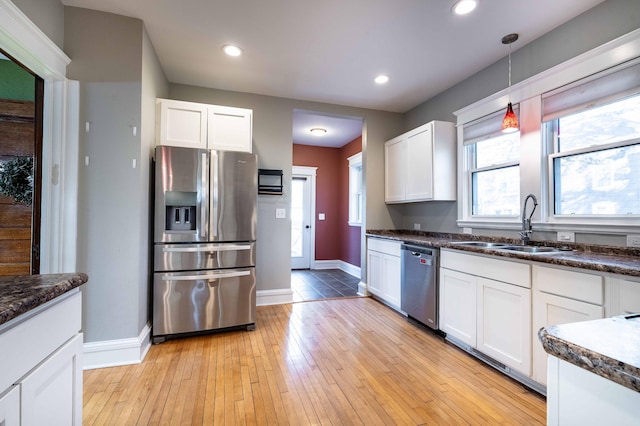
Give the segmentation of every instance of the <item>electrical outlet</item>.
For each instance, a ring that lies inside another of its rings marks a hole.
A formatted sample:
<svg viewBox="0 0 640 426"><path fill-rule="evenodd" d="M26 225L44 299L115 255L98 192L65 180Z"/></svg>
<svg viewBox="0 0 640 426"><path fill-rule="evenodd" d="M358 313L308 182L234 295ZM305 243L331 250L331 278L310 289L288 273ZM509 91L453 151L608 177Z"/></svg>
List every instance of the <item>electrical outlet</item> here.
<svg viewBox="0 0 640 426"><path fill-rule="evenodd" d="M318 220L323 221L327 218L326 217L324 213L319 213L318 218Z"/></svg>
<svg viewBox="0 0 640 426"><path fill-rule="evenodd" d="M472 228L468 227L464 227L463 229L463 233L466 234L472 234Z"/></svg>
<svg viewBox="0 0 640 426"><path fill-rule="evenodd" d="M573 232L557 232L557 241L564 242L575 242L575 233Z"/></svg>
<svg viewBox="0 0 640 426"><path fill-rule="evenodd" d="M640 247L640 235L627 235L627 246L630 247Z"/></svg>
<svg viewBox="0 0 640 426"><path fill-rule="evenodd" d="M415 230L419 230L421 229L421 225L418 223L414 223L413 228Z"/></svg>
<svg viewBox="0 0 640 426"><path fill-rule="evenodd" d="M286 209L282 208L276 208L276 212L275 210L277 220L278 219L285 219L286 217Z"/></svg>

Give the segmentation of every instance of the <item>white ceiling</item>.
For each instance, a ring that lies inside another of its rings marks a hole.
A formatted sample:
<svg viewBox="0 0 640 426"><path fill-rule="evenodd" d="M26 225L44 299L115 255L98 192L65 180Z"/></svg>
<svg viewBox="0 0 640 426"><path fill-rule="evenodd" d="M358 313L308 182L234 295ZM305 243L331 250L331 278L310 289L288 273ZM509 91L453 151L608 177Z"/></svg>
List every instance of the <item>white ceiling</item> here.
<svg viewBox="0 0 640 426"><path fill-rule="evenodd" d="M456 16L451 13L452 0L327 0L312 2L297 0L188 0L61 0L64 5L88 8L143 19L169 82L397 112L405 112L506 56L508 49L500 42L503 36L516 31L521 38L511 47L515 50L604 0L480 0L478 8L468 16ZM241 57L231 59L220 48L227 43L237 44L245 51ZM388 74L391 81L381 87L372 82L378 73Z"/></svg>

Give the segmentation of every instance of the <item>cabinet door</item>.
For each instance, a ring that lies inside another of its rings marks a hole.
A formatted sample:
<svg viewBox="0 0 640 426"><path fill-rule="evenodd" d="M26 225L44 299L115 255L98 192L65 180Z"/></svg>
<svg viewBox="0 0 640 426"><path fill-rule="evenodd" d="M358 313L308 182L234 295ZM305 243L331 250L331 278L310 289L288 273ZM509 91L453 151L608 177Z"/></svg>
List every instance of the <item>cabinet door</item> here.
<svg viewBox="0 0 640 426"><path fill-rule="evenodd" d="M405 189L406 161L407 149L406 140L402 138L397 138L385 143L385 202L389 203L398 202L403 202L405 198Z"/></svg>
<svg viewBox="0 0 640 426"><path fill-rule="evenodd" d="M468 344L472 347L476 347L476 311L477 307L476 302L476 277L467 274L442 268L440 270L440 312L439 316L440 328L449 335L464 343Z"/></svg>
<svg viewBox="0 0 640 426"><path fill-rule="evenodd" d="M383 264L382 265L383 276L382 287L382 297L391 305L399 309L401 305L401 264L400 257L392 256L384 254L382 260Z"/></svg>
<svg viewBox="0 0 640 426"><path fill-rule="evenodd" d="M235 151L252 152L252 110L238 108L218 106L209 106L208 111L208 149Z"/></svg>
<svg viewBox="0 0 640 426"><path fill-rule="evenodd" d="M407 135L406 189L405 199L409 201L428 200L433 198L433 132L431 126L427 126L418 131Z"/></svg>
<svg viewBox="0 0 640 426"><path fill-rule="evenodd" d="M477 312L477 349L510 367L528 376L531 372L531 290L526 288L478 277Z"/></svg>
<svg viewBox="0 0 640 426"><path fill-rule="evenodd" d="M81 425L82 421L82 337L80 333L55 352L21 381L21 409L22 425L28 426L49 425Z"/></svg>
<svg viewBox="0 0 640 426"><path fill-rule="evenodd" d="M534 380L543 384L547 384L547 355L539 341L537 333L543 327L550 325L557 325L569 323L599 319L603 318L604 310L602 306L595 305L537 291L533 292L532 332L533 374Z"/></svg>
<svg viewBox="0 0 640 426"><path fill-rule="evenodd" d="M20 426L20 390L18 385L11 387L7 393L0 397L0 425L5 426Z"/></svg>
<svg viewBox="0 0 640 426"><path fill-rule="evenodd" d="M382 295L382 282L383 278L382 269L382 262L383 254L379 252L368 250L367 255L367 288L369 292L375 295L380 296Z"/></svg>
<svg viewBox="0 0 640 426"><path fill-rule="evenodd" d="M156 143L159 145L165 145L205 149L207 146L207 105L203 104L171 100L160 100L157 105L156 124Z"/></svg>

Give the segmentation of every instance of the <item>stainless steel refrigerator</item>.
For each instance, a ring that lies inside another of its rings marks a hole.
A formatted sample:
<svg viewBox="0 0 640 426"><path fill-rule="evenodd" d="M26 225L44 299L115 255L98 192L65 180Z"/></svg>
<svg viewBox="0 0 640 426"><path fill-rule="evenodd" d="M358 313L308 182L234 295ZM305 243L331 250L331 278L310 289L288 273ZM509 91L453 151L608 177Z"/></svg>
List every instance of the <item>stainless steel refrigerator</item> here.
<svg viewBox="0 0 640 426"><path fill-rule="evenodd" d="M257 208L257 158L255 154L225 151L159 146L155 152L155 177L153 313L152 335L154 343L160 343L168 338L244 325L248 330L255 329L256 283L255 275Z"/></svg>

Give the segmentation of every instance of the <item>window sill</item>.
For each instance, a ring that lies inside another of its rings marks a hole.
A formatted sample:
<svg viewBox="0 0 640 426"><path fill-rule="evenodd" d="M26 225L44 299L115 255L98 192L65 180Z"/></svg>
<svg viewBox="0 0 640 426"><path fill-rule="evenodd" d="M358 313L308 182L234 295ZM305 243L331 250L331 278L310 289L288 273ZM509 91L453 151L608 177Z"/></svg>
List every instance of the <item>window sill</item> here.
<svg viewBox="0 0 640 426"><path fill-rule="evenodd" d="M353 222L349 221L348 224L349 226L358 227L362 227L362 223L360 222Z"/></svg>

